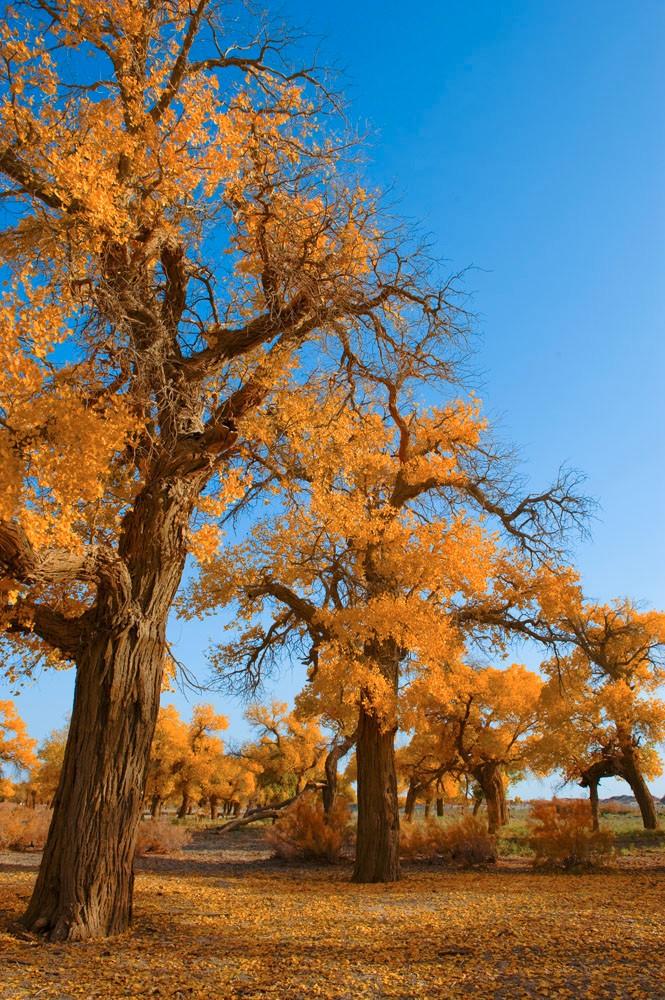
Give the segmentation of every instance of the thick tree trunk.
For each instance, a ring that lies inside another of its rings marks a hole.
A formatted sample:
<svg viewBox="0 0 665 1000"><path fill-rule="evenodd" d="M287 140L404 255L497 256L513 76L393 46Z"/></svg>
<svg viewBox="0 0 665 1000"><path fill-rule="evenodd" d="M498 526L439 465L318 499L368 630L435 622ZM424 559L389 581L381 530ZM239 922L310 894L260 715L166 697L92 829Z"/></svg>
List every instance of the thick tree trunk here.
<svg viewBox="0 0 665 1000"><path fill-rule="evenodd" d="M215 796L211 796L209 801L210 815L211 820L216 820L218 815L218 798Z"/></svg>
<svg viewBox="0 0 665 1000"><path fill-rule="evenodd" d="M158 818L161 812L162 801L159 795L153 795L151 801L150 812L153 819Z"/></svg>
<svg viewBox="0 0 665 1000"><path fill-rule="evenodd" d="M166 650L166 621L182 575L186 551L185 537L193 504L202 482L155 478L137 497L132 510L124 519L117 556L110 555L100 565L96 604L85 621L79 656L73 710L59 786L54 801L54 812L35 888L23 920L27 928L59 941L81 940L123 932L131 923L135 840L144 799L145 780L158 709Z"/></svg>
<svg viewBox="0 0 665 1000"><path fill-rule="evenodd" d="M356 853L353 881L359 883L393 882L398 880L400 875L399 854L399 812L394 750L395 728L383 731L380 720L373 711L367 711L361 703L357 741L357 773L358 819Z"/></svg>
<svg viewBox="0 0 665 1000"><path fill-rule="evenodd" d="M654 800L634 756L634 751L630 748L623 753L623 771L622 775L630 786L640 809L644 828L650 830L658 829L658 818Z"/></svg>
<svg viewBox="0 0 665 1000"><path fill-rule="evenodd" d="M436 797L436 814L439 818L444 816L444 799L441 797Z"/></svg>
<svg viewBox="0 0 665 1000"><path fill-rule="evenodd" d="M424 818L429 818L431 813L431 805L432 801L431 798L426 798L424 804Z"/></svg>
<svg viewBox="0 0 665 1000"><path fill-rule="evenodd" d="M145 773L157 715L165 649L163 628L132 627L115 636L101 633L79 660L73 710L59 787L54 800L54 812L37 881L23 921L28 929L45 934L53 941L78 940L123 932L131 921L135 838L143 804Z"/></svg>

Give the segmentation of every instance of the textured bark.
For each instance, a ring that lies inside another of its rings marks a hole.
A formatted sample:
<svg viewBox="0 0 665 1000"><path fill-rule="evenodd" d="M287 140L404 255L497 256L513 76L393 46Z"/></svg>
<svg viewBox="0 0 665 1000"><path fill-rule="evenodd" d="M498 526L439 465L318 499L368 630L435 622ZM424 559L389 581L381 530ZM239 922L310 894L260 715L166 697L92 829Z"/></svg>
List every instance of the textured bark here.
<svg viewBox="0 0 665 1000"><path fill-rule="evenodd" d="M192 506L180 484L162 482L142 492L125 521L117 565L99 590L95 611L78 655L74 705L53 816L36 884L23 921L26 927L56 941L71 941L116 934L126 930L131 921L135 840L144 800L145 778L158 709L166 647L165 632L168 613L181 578L185 555L184 535Z"/></svg>
<svg viewBox="0 0 665 1000"><path fill-rule="evenodd" d="M23 922L32 931L43 932L53 941L78 940L123 932L131 922L135 836L142 809L145 772L156 719L165 646L162 634L141 637L131 630L112 640L102 634L79 664L73 710L62 773L54 804L54 812L37 882Z"/></svg>
<svg viewBox="0 0 665 1000"><path fill-rule="evenodd" d="M394 728L383 732L381 723L375 714L360 707L357 746L357 773L358 819L356 853L353 881L360 883L393 882L400 878L399 852L399 813L394 751Z"/></svg>

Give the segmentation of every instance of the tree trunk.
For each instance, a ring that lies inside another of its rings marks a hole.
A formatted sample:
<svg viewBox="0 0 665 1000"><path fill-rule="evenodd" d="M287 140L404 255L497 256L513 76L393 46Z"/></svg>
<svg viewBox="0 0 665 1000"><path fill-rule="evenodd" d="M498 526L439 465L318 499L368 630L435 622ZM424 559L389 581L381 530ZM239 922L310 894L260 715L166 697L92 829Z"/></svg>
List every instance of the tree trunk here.
<svg viewBox="0 0 665 1000"><path fill-rule="evenodd" d="M426 798L424 804L424 817L425 819L429 818L431 811L431 802L432 802L431 798Z"/></svg>
<svg viewBox="0 0 665 1000"><path fill-rule="evenodd" d="M505 790L499 766L492 763L486 763L477 768L474 775L482 790L487 805L488 829L489 834L495 834L501 826L505 825L508 819L505 797Z"/></svg>
<svg viewBox="0 0 665 1000"><path fill-rule="evenodd" d="M597 778L591 777L588 782L590 804L592 817L592 828L593 832L599 832L599 802L598 789L599 781Z"/></svg>
<svg viewBox="0 0 665 1000"><path fill-rule="evenodd" d="M143 803L150 748L157 718L162 677L167 650L165 634L168 615L182 576L186 552L186 538L193 502L203 482L155 478L138 496L124 520L116 554L100 557L96 600L83 625L72 716L52 819L35 888L23 920L26 927L57 941L74 941L124 932L131 922L135 841Z"/></svg>
<svg viewBox="0 0 665 1000"><path fill-rule="evenodd" d="M54 811L37 881L23 921L28 929L46 934L52 941L79 940L123 932L131 922L135 839L143 804L145 774L157 715L165 650L164 629L155 626L151 634L136 625L114 636L101 633L79 660L73 710L59 786L54 799Z"/></svg>
<svg viewBox="0 0 665 1000"><path fill-rule="evenodd" d="M157 795L153 795L151 801L150 812L153 819L159 817L161 810L162 799Z"/></svg>
<svg viewBox="0 0 665 1000"><path fill-rule="evenodd" d="M382 732L381 721L374 711L366 709L361 701L357 743L357 773L358 819L356 853L353 881L359 883L393 882L398 880L400 875L399 856L399 812L394 751L395 728Z"/></svg>
<svg viewBox="0 0 665 1000"><path fill-rule="evenodd" d="M210 796L209 804L210 810L210 816L211 820L216 820L218 815L218 796Z"/></svg>
<svg viewBox="0 0 665 1000"><path fill-rule="evenodd" d="M180 806L178 810L177 817L180 819L184 819L187 815L190 809L190 798L187 794L183 794L182 800Z"/></svg>
<svg viewBox="0 0 665 1000"><path fill-rule="evenodd" d="M436 797L436 814L439 818L444 816L444 801L442 797Z"/></svg>
<svg viewBox="0 0 665 1000"><path fill-rule="evenodd" d="M640 770L632 748L623 751L623 776L631 788L640 809L644 828L650 830L658 829L658 818L653 797Z"/></svg>
<svg viewBox="0 0 665 1000"><path fill-rule="evenodd" d="M415 782L410 781L407 791L405 806L404 817L406 822L412 822L417 796L417 786Z"/></svg>
<svg viewBox="0 0 665 1000"><path fill-rule="evenodd" d="M333 807L337 792L338 780L338 766L339 762L355 744L356 734L345 738L340 742L334 744L326 757L324 766L326 781L322 789L322 799L324 812L327 816Z"/></svg>

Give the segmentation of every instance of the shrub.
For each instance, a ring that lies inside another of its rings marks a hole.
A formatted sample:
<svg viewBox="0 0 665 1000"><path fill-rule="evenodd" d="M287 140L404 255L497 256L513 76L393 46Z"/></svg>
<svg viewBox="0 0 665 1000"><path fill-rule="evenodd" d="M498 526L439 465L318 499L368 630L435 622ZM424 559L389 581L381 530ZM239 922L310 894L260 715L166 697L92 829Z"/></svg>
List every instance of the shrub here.
<svg viewBox="0 0 665 1000"><path fill-rule="evenodd" d="M600 802L599 808L601 814L610 816L615 815L632 815L636 816L639 815L639 808L636 803L632 804L628 803L613 801Z"/></svg>
<svg viewBox="0 0 665 1000"><path fill-rule="evenodd" d="M330 813L326 816L321 803L314 794L306 794L297 799L278 819L276 823L266 831L266 839L278 857L287 860L296 859L322 861L333 863L339 861L343 849L351 840L350 812L348 802L341 796L337 797Z"/></svg>
<svg viewBox="0 0 665 1000"><path fill-rule="evenodd" d="M607 831L593 832L590 804L583 800L552 800L532 803L530 814L531 833L528 846L534 851L534 866L549 865L566 869L596 866L609 859L613 850L614 837Z"/></svg>
<svg viewBox="0 0 665 1000"><path fill-rule="evenodd" d="M42 850L45 844L51 818L51 811L46 808L38 808L32 809L25 806L8 803L0 803L0 849L16 851L35 851Z"/></svg>
<svg viewBox="0 0 665 1000"><path fill-rule="evenodd" d="M181 849L191 841L191 832L182 825L177 825L165 819L149 819L140 821L136 849L137 855L154 854L167 854Z"/></svg>
<svg viewBox="0 0 665 1000"><path fill-rule="evenodd" d="M421 824L415 823L405 824L401 827L400 840L400 854L402 858L409 859L421 858L431 860L436 858L465 867L469 867L496 862L497 858L496 839L488 833L486 824L477 817L469 815L461 818L458 822L446 825L433 819Z"/></svg>

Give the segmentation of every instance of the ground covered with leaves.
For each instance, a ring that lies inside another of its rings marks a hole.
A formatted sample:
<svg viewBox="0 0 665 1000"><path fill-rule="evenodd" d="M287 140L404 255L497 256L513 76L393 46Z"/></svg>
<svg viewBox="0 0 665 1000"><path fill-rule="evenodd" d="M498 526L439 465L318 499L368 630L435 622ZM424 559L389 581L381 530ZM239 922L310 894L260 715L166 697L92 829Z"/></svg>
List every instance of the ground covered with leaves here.
<svg viewBox="0 0 665 1000"><path fill-rule="evenodd" d="M621 859L616 870L595 874L535 874L517 858L500 864L494 871L454 872L435 866L406 865L403 881L395 885L356 886L349 883L349 867L316 868L279 864L271 860L259 833L245 832L224 837L196 837L191 847L172 857L147 859L138 863L134 931L111 941L71 945L45 945L12 925L24 907L35 876L36 856L2 855L0 866L0 1000L92 998L274 998L294 1000L316 997L352 1000L359 998L546 998L569 997L665 1000L665 969L661 952L665 933L665 868L663 854Z"/></svg>

